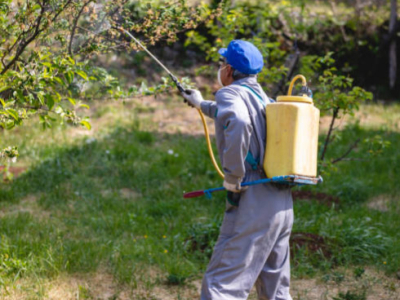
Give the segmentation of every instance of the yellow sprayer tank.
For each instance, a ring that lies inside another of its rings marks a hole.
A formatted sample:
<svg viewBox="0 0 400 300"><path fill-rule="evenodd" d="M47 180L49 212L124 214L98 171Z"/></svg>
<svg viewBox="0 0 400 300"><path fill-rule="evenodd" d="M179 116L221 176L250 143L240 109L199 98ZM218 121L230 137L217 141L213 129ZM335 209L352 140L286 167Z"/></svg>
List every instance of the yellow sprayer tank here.
<svg viewBox="0 0 400 300"><path fill-rule="evenodd" d="M266 147L266 151L264 159L264 169L268 178L276 176L297 175L312 177L317 177L317 158L318 144L319 122L320 112L313 104L313 100L306 95L300 96L291 96L293 85L296 80L301 78L305 87L306 81L303 75L298 75L293 79L289 89L289 96L279 96L276 103L273 103L266 106L267 135Z"/></svg>

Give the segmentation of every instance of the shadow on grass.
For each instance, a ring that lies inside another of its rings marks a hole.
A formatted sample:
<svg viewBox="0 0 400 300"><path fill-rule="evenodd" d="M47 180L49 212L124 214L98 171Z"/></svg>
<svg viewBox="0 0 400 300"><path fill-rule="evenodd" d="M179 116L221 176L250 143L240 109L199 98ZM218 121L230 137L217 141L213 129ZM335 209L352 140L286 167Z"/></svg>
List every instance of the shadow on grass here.
<svg viewBox="0 0 400 300"><path fill-rule="evenodd" d="M209 160L204 139L183 135L172 135L141 131L133 125L129 128L117 128L113 133L101 139L88 138L69 148L62 148L52 156L46 158L10 184L0 189L1 203L19 203L22 211L6 214L0 218L1 245L0 253L14 259L3 273L24 275L33 273L48 276L62 272L89 272L105 266L121 282L134 283L141 278L143 269L150 265L168 274L165 278L188 278L204 269L218 233L217 229L224 209L224 193L216 194L211 201L204 198L186 200L182 198L182 192L221 185L221 183ZM400 188L396 179L396 171L400 166L400 137L398 133L390 133L350 129L344 132L341 140L332 145L331 157L336 157L346 151L346 146L355 136L364 138L383 134L392 142L392 146L381 157L364 161L342 162L339 171L326 175L324 184L314 190L342 198L341 211L313 202L295 203L296 220L293 231L318 235L335 242L330 245L331 257L317 257L304 246L294 253L295 265L302 265L301 270L295 268L296 273L308 275L320 269L325 270L337 264L370 264L372 259L394 262L387 270L393 271L399 267L400 256L394 247L390 247L388 240L394 243L400 241L399 233L387 226L400 227L399 219L390 213L371 212L361 204L373 195L398 193ZM197 236L199 240L194 242L201 246L201 252L197 251L195 246L187 247L188 239L196 239L196 228L202 230ZM22 204L37 207L29 211L23 211ZM45 216L39 217L40 211L46 211ZM364 252L365 244L370 248ZM377 243L382 247L373 247ZM24 201L29 196L30 202Z"/></svg>
<svg viewBox="0 0 400 300"><path fill-rule="evenodd" d="M186 227L195 222L205 222L223 211L223 195L216 195L212 202L206 199L184 200L181 194L186 191L220 185L220 180L210 164L204 139L189 136L161 134L141 131L133 126L129 128L119 128L103 139L90 138L82 141L75 146L63 149L34 166L7 186L3 185L0 193L2 206L20 202L18 206L26 205L27 198L35 202L35 209L28 212L23 209L7 214L0 219L0 230L3 236L0 250L25 261L29 258L27 271L49 273L65 270L73 272L80 271L94 271L101 265L107 265L121 281L133 281L136 275L134 271L144 265L153 264L165 271L173 269L187 277L197 271L199 265L194 266L186 256L183 246ZM47 218L39 218L37 214L44 210Z"/></svg>

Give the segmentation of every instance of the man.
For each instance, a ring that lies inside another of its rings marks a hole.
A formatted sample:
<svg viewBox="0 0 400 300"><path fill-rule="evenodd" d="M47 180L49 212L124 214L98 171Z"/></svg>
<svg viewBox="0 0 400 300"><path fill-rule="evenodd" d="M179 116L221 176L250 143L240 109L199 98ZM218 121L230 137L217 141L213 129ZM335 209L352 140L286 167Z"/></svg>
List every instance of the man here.
<svg viewBox="0 0 400 300"><path fill-rule="evenodd" d="M215 120L216 137L219 154L225 177L223 185L228 191L225 213L218 240L203 280L201 295L201 300L246 300L255 283L259 299L266 300L291 300L289 289L290 280L289 239L293 222L293 211L291 189L281 188L268 184L251 186L245 190L241 188L241 182L257 180L264 176L261 165L264 157L266 134L265 106L271 102L257 82L257 74L263 69L263 58L259 50L251 43L234 39L227 48L220 49L219 54L225 59L218 72L219 83L223 86L216 94L215 101L205 101L198 90L189 90L182 94L190 106L201 109L203 113Z"/></svg>

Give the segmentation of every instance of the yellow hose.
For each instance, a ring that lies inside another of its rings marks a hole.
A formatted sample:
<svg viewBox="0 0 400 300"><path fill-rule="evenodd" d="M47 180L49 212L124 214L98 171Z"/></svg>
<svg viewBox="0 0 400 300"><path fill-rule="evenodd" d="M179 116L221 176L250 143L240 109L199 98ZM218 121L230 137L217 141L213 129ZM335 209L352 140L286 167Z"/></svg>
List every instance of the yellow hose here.
<svg viewBox="0 0 400 300"><path fill-rule="evenodd" d="M288 94L289 96L292 95L292 90L295 82L299 79L303 80L302 81L302 85L305 86L307 86L307 82L305 77L302 75L298 75L294 77L291 82L289 88Z"/></svg>
<svg viewBox="0 0 400 300"><path fill-rule="evenodd" d="M220 176L220 177L224 179L224 174L219 167L215 159L214 153L213 152L211 143L209 135L208 127L203 113L202 113L200 109L197 109L201 118L203 125L209 153L211 160L217 172Z"/></svg>

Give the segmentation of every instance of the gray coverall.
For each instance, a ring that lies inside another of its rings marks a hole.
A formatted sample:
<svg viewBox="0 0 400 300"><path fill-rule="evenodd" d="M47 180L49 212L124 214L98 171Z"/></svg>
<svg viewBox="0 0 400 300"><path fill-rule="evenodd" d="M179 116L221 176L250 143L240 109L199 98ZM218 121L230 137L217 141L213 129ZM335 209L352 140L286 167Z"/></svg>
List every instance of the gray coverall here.
<svg viewBox="0 0 400 300"><path fill-rule="evenodd" d="M241 198L238 206L231 205L227 200L225 213L218 240L215 246L213 254L203 279L201 294L201 300L238 300L246 299L255 283L259 299L266 300L292 300L289 292L290 276L289 239L293 222L293 208L292 197L290 189L280 189L270 184L250 186L246 191L241 192ZM255 160L259 160L262 165L264 155L266 134L265 113L265 107L270 101L258 83L256 77L249 77L235 81L232 85L221 88L216 94L216 101L204 101L201 105L202 112L215 120L216 138L221 162L225 175L225 180L233 184L243 181L251 181L260 179L261 175L246 158L249 151Z"/></svg>

